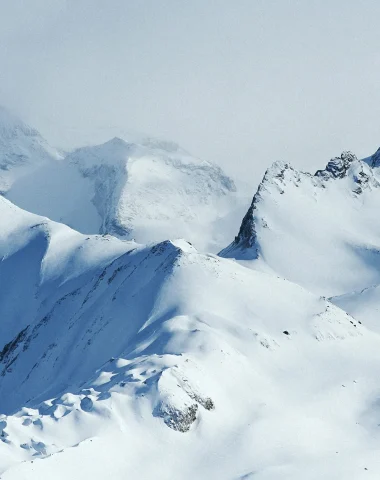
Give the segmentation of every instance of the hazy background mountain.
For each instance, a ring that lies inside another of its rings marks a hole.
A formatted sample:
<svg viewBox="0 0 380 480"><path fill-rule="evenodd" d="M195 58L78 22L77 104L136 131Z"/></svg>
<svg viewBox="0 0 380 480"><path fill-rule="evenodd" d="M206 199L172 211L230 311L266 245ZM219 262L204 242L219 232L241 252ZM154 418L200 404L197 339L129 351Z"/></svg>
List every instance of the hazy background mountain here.
<svg viewBox="0 0 380 480"><path fill-rule="evenodd" d="M172 0L137 2L121 0L65 0L12 1L0 0L1 9L0 30L0 102L16 110L27 122L36 127L51 144L61 147L83 146L87 139L95 145L119 135L119 129L172 139L196 156L221 165L227 173L250 179L257 185L267 167L275 160L290 162L297 168L313 171L320 167L321 161L348 149L362 157L378 147L379 132L378 123L380 96L377 79L380 73L378 46L380 41L378 23L380 4L374 0L334 0L330 2L286 0L282 1L220 0L211 2Z"/></svg>
<svg viewBox="0 0 380 480"><path fill-rule="evenodd" d="M217 252L224 247L236 228L249 200L251 189L243 182L234 182L219 166L195 157L171 141L138 136L125 135L124 139L116 137L102 144L78 148L71 152L63 152L50 147L38 131L28 125L4 108L0 106L0 192L21 208L65 224L85 234L110 234L126 240L134 240L144 243L161 241L171 238L186 238L202 250Z"/></svg>

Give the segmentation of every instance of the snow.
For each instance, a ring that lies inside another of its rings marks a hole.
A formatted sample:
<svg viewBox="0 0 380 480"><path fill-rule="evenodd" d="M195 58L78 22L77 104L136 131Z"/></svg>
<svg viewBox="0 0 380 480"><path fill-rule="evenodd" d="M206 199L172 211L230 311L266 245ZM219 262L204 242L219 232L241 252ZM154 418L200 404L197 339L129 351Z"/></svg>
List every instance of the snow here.
<svg viewBox="0 0 380 480"><path fill-rule="evenodd" d="M238 220L248 198L245 191L238 195L234 182L217 166L193 157L173 143L143 138L140 143L131 143L117 137L103 144L80 148L68 154L62 162L50 162L19 179L6 193L7 198L22 208L66 224L85 234L106 233L143 243L179 237L186 238L203 250L218 251L227 241L231 228L225 218Z"/></svg>
<svg viewBox="0 0 380 480"><path fill-rule="evenodd" d="M380 333L379 313L380 307L380 285L374 285L363 289L363 290L356 292L352 292L331 298L331 301L348 312L360 321L365 323L371 329Z"/></svg>
<svg viewBox="0 0 380 480"><path fill-rule="evenodd" d="M126 479L305 480L376 479L380 478L379 388L380 340L377 316L380 297L379 259L380 225L376 214L380 189L379 174L373 157L360 161L346 152L315 175L300 172L279 161L268 169L234 242L218 256L205 250L218 245L234 228L242 197L219 168L190 156L175 144L148 139L135 143L115 138L102 145L75 150L63 160L49 158L11 181L5 198L0 196L0 477L5 480Z"/></svg>
<svg viewBox="0 0 380 480"><path fill-rule="evenodd" d="M55 163L62 158L62 154L47 143L36 130L27 125L3 107L0 107L0 192L7 192L14 182L18 179L31 173L41 166Z"/></svg>
<svg viewBox="0 0 380 480"><path fill-rule="evenodd" d="M222 256L231 257L243 261L246 266L267 271L272 271L318 294L329 296L335 296L359 290L380 282L380 223L378 219L378 205L380 201L380 177L377 169L372 169L363 161L353 160L343 178L332 178L328 172L325 176L315 176L297 171L287 164L277 163L267 172L243 224L240 237L221 253Z"/></svg>
<svg viewBox="0 0 380 480"><path fill-rule="evenodd" d="M312 472L330 479L349 471L358 479L366 468L378 474L376 423L377 372L380 360L379 337L330 302L272 274L253 271L233 261L201 253L184 240L144 246L110 237L81 235L64 226L22 211L5 199L1 200L1 218L13 218L8 227L4 222L0 276L4 284L9 271L31 271L21 286L28 314L19 313L20 304L8 292L2 293L0 304L14 319L5 331L15 342L2 358L3 374L0 393L7 434L0 446L4 479L80 478L84 473L97 480L107 475L113 478L242 478L254 471L257 478L303 478ZM19 240L6 243L6 235Z"/></svg>

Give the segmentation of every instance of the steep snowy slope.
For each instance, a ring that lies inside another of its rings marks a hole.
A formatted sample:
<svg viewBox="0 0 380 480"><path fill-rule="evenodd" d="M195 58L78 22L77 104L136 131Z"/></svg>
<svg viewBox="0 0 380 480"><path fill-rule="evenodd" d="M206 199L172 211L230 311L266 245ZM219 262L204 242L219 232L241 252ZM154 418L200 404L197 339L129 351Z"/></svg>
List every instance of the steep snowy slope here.
<svg viewBox="0 0 380 480"><path fill-rule="evenodd" d="M248 269L231 260L200 254L184 240L162 242L156 245L144 246L107 236L85 236L59 224L26 212L0 197L0 283L0 352L0 466L2 479L105 479L141 478L168 479L293 479L377 478L380 473L378 419L378 372L380 365L380 337L330 302L276 276Z"/></svg>
<svg viewBox="0 0 380 480"><path fill-rule="evenodd" d="M314 175L297 171L288 164L277 162L266 173L247 213L244 218L238 235L232 244L220 253L221 256L236 258L252 268L272 271L316 293L331 296L349 293L380 283L380 218L378 212L380 201L380 173L372 157L361 162L352 153L347 152L330 161L325 170L319 171Z"/></svg>
<svg viewBox="0 0 380 480"><path fill-rule="evenodd" d="M17 179L29 174L37 168L43 165L53 163L61 158L60 153L51 147L47 143L36 130L28 126L19 119L4 108L0 106L0 192L3 193L8 191L11 186Z"/></svg>
<svg viewBox="0 0 380 480"><path fill-rule="evenodd" d="M63 162L48 165L26 178L20 179L7 194L7 198L21 207L64 223L86 234L106 233L142 242L163 240L169 237L185 237L202 249L207 248L215 251L227 241L227 235L231 234L229 220L238 218L245 200L238 197L233 181L223 173L219 167L193 157L173 143L148 139L133 143L116 138L101 145L81 148L68 155ZM238 215L231 215L237 209Z"/></svg>

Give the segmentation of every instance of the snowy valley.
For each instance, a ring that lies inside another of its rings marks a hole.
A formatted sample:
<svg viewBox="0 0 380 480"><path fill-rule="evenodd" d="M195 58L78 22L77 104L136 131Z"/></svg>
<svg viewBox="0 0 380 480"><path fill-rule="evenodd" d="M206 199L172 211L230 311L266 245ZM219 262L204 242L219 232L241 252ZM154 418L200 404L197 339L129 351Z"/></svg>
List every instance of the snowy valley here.
<svg viewBox="0 0 380 480"><path fill-rule="evenodd" d="M37 132L3 111L1 115L0 174L3 195L0 199L0 478L4 480L140 479L291 480L379 479L380 475L380 379L380 335L378 312L380 305L380 168L377 154L361 161L347 151L315 174L299 172L287 163L277 162L267 170L250 207L245 186L241 191L219 167L193 157L174 144L149 140L135 143L119 139L65 153L50 147Z"/></svg>

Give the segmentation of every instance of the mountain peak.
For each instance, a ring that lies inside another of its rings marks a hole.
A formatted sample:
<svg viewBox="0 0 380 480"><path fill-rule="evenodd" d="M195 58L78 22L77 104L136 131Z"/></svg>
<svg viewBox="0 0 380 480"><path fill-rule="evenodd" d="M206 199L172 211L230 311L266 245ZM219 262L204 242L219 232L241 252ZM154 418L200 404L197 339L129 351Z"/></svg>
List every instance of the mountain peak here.
<svg viewBox="0 0 380 480"><path fill-rule="evenodd" d="M368 265L377 265L379 261L378 231L378 206L380 198L380 179L377 170L370 165L375 165L380 156L380 151L372 159L360 160L351 152L347 151L330 160L324 170L320 170L314 175L297 171L287 163L277 162L268 169L254 196L251 204L242 221L238 234L230 245L220 252L220 256L244 260L257 261L254 267L278 271L283 277L306 286L315 292L324 293L333 278L340 277L334 286L339 295L342 291L360 289L363 285L355 275L339 276L338 272L349 264L354 272L360 258L368 258ZM366 274L365 284L378 274L376 269L368 270L363 266L363 279Z"/></svg>
<svg viewBox="0 0 380 480"><path fill-rule="evenodd" d="M126 141L119 137L116 136L104 144L108 145L121 146L125 146L129 144Z"/></svg>
<svg viewBox="0 0 380 480"><path fill-rule="evenodd" d="M262 180L254 196L251 204L241 224L238 234L235 238L233 243L228 247L220 252L220 256L229 256L228 252L236 246L246 251L250 250L249 257L256 258L258 254L257 249L255 246L257 234L256 229L256 224L257 220L255 216L258 205L262 199L264 192L268 192L273 189L283 195L286 183L293 183L297 184L300 180L301 173L294 169L289 163L281 161L275 161L266 171ZM263 224L266 224L265 220L261 219Z"/></svg>
<svg viewBox="0 0 380 480"><path fill-rule="evenodd" d="M326 178L341 178L345 177L352 163L358 160L355 154L349 151L344 151L339 157L335 157L329 161L325 169L323 170L318 170L315 174L315 176Z"/></svg>

